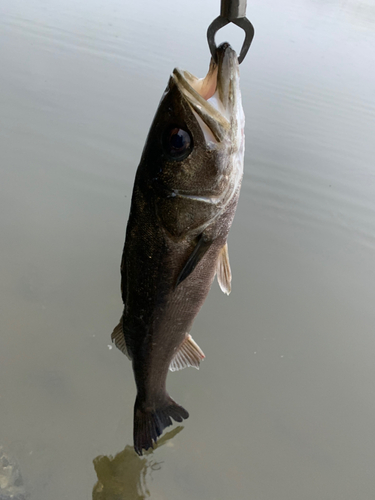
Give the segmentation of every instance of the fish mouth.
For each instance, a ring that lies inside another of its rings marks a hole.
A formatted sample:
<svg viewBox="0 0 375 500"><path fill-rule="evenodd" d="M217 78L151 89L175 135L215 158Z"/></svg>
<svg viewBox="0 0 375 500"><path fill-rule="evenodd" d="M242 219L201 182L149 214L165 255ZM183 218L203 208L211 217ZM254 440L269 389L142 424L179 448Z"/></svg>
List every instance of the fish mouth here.
<svg viewBox="0 0 375 500"><path fill-rule="evenodd" d="M239 65L236 53L226 41L216 49L216 62L212 57L206 77L200 79L185 70L174 69L172 77L191 107L204 133L207 142L221 142L231 129L241 107L239 85Z"/></svg>

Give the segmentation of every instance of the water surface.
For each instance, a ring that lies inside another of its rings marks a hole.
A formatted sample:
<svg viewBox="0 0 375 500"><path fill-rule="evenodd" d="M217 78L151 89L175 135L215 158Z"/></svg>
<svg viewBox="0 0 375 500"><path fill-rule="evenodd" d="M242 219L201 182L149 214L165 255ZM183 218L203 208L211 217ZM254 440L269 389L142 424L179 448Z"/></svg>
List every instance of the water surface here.
<svg viewBox="0 0 375 500"><path fill-rule="evenodd" d="M153 115L172 70L176 65L203 77L208 67L209 53L205 37L207 26L219 12L219 2L145 2L21 1L0 5L0 138L1 322L0 353L0 444L21 470L25 491L33 499L151 499L352 500L373 500L375 493L375 362L375 168L375 72L374 67L375 8L371 0L248 1L248 15L257 30L253 45L241 68L243 102L247 120L245 174L240 202L229 240L234 287L227 298L215 283L191 333L207 356L199 372L191 369L169 375L168 384L171 395L191 413L183 428L142 460L131 453L133 408L135 389L130 362L110 344L110 334L121 314L119 266L135 171ZM233 26L220 33L239 50L243 33Z"/></svg>

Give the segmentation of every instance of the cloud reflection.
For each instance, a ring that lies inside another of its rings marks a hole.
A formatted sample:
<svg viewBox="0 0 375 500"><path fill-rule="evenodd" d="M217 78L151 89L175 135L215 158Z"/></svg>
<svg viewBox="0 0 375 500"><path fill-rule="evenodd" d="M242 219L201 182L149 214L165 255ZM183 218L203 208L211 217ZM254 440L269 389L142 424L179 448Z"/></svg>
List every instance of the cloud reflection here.
<svg viewBox="0 0 375 500"><path fill-rule="evenodd" d="M183 425L178 427L167 433L156 443L155 449L144 452L144 456L140 457L135 452L133 446L127 445L123 451L119 453L114 457L100 455L93 460L94 467L98 478L98 480L93 489L92 500L143 500L150 497L150 492L147 486L147 479L153 471L160 470L162 462L153 461L153 454L154 450L165 444L179 433L183 429Z"/></svg>
<svg viewBox="0 0 375 500"><path fill-rule="evenodd" d="M353 25L354 24L359 25L360 27L375 30L375 6L372 0L344 0L342 4L342 9L346 14Z"/></svg>

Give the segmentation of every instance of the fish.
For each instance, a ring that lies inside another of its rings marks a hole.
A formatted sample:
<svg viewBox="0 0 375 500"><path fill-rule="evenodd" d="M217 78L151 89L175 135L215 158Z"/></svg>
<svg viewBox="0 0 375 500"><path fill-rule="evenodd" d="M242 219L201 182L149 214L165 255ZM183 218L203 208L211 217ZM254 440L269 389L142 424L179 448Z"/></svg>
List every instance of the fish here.
<svg viewBox="0 0 375 500"><path fill-rule="evenodd" d="M188 412L171 398L166 389L167 370L175 371L190 366L198 368L205 355L190 334L193 322L205 300L216 274L220 289L226 294L230 294L232 274L229 261L227 239L237 206L243 174L244 152L244 115L241 100L238 57L231 46L226 42L217 47L206 77L199 79L187 71L174 69L152 122L136 173L121 265L121 291L124 308L120 323L113 329L112 341L132 362L137 392L134 408L134 449L138 455L152 447L165 428L190 417Z"/></svg>

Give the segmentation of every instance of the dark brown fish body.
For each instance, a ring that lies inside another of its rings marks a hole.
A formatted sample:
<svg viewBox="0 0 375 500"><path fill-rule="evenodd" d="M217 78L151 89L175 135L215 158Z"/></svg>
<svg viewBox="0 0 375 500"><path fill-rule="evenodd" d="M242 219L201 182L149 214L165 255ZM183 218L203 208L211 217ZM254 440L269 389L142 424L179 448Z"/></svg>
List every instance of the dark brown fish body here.
<svg viewBox="0 0 375 500"><path fill-rule="evenodd" d="M189 74L175 70L160 104L149 133L136 176L121 268L124 309L123 317L111 336L116 345L132 359L137 389L137 396L134 411L134 447L139 454L152 445L165 427L172 423L171 418L181 422L189 414L167 395L166 384L168 369L176 370L188 366L198 367L204 354L189 335L192 324L208 293L216 272L223 292L229 293L231 280L226 241L237 205L242 175L243 147L243 117L238 84L238 63L234 51L226 44L218 48L218 65L212 62L206 79L199 80ZM222 116L207 100L212 97L218 100L226 116Z"/></svg>

